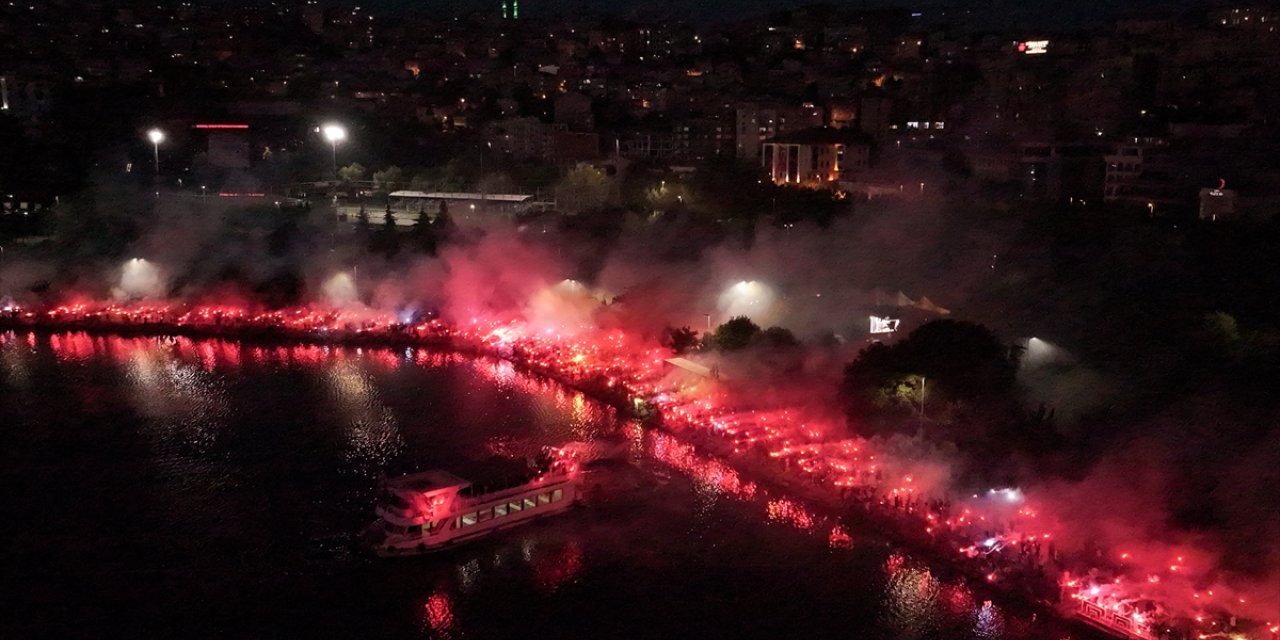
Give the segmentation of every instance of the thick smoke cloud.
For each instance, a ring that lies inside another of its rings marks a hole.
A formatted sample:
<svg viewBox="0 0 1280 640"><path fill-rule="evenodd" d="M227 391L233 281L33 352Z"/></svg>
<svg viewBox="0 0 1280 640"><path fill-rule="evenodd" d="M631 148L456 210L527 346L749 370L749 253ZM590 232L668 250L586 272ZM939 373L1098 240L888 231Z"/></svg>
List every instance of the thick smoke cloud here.
<svg viewBox="0 0 1280 640"><path fill-rule="evenodd" d="M743 409L791 406L797 420L833 435L858 435L859 424L848 424L835 397L842 367L865 345L867 316L878 311L873 289L923 297L1006 332L1028 330L1004 319L1018 316L1029 301L1009 298L995 303L986 288L1018 226L970 225L948 212L948 202L927 198L896 204L873 203L823 229L807 223L775 227L763 224L747 239L735 236L709 241L705 235L682 235L665 222L641 224L602 250L571 234L535 232L500 222L467 233L432 258L408 253L388 261L336 240L332 226L318 214L300 220L292 236L269 228L229 231L224 215L161 199L155 224L128 250L126 262L104 260L76 266L74 279L55 265L20 259L5 262L4 281L20 300L40 281L68 283L66 290L98 298L220 300L268 305L254 293L281 273L298 274L300 302L389 313L431 311L462 325L478 319L523 322L541 334L573 335L596 328L621 328L653 340L668 326L688 326L700 331L738 315L792 330L808 344L792 351L763 349L705 357L726 373L720 392ZM1086 446L1078 466L1061 476L1023 473L1018 484L1060 517L1064 548L1132 549L1130 563L1160 567L1177 557L1186 558L1188 580L1201 590L1229 575L1266 596L1254 613L1280 602L1279 516L1269 488L1280 486L1275 461L1280 456L1275 415L1221 415L1231 400L1195 392L1185 409L1141 421L1118 434L1102 432L1089 418L1129 394L1116 378L1070 356L1072 345L1029 342L1019 381L1030 408L1041 402L1055 409L1057 429ZM896 436L877 442L923 492L958 492L956 469L975 463L951 447L919 437ZM819 342L832 333L845 341Z"/></svg>

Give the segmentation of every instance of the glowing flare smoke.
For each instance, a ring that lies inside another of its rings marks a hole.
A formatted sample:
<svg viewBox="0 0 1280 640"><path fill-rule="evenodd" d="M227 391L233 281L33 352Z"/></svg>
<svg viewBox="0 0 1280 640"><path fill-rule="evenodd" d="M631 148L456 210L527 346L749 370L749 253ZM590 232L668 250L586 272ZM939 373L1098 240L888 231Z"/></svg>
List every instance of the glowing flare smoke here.
<svg viewBox="0 0 1280 640"><path fill-rule="evenodd" d="M120 269L120 275L116 285L112 290L112 295L115 300L122 301L161 298L165 292L165 283L159 268L146 260L135 258L124 263Z"/></svg>

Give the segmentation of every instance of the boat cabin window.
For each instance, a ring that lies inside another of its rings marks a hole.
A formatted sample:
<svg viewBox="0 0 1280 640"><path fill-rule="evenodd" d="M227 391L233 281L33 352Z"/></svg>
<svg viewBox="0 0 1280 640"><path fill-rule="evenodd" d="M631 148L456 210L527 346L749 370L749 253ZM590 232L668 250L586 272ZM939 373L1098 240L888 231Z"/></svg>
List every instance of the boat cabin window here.
<svg viewBox="0 0 1280 640"><path fill-rule="evenodd" d="M474 512L462 515L461 517L461 526L465 527L475 525L477 522L477 513Z"/></svg>
<svg viewBox="0 0 1280 640"><path fill-rule="evenodd" d="M508 513L508 508L506 504L502 504L496 505L493 508L494 517L505 517Z"/></svg>
<svg viewBox="0 0 1280 640"><path fill-rule="evenodd" d="M445 522L444 520L438 520L432 522L427 525L426 531L429 533L435 533L439 531L442 527Z"/></svg>
<svg viewBox="0 0 1280 640"><path fill-rule="evenodd" d="M478 521L482 521L481 522L489 520L493 518L493 513L491 509L485 509L478 512Z"/></svg>
<svg viewBox="0 0 1280 640"><path fill-rule="evenodd" d="M559 489L555 489L552 493L551 501L560 501L563 497L563 490Z"/></svg>
<svg viewBox="0 0 1280 640"><path fill-rule="evenodd" d="M544 492L537 496L538 503L541 505L549 504L551 501L551 492Z"/></svg>
<svg viewBox="0 0 1280 640"><path fill-rule="evenodd" d="M522 502L518 501L508 503L507 507L508 511L512 513L516 513L521 511L523 507Z"/></svg>
<svg viewBox="0 0 1280 640"><path fill-rule="evenodd" d="M420 537L422 533L423 527L420 525L412 525L407 528L406 534L411 537Z"/></svg>
<svg viewBox="0 0 1280 640"><path fill-rule="evenodd" d="M523 499L524 508L529 509L536 507L537 505L536 498L528 497Z"/></svg>

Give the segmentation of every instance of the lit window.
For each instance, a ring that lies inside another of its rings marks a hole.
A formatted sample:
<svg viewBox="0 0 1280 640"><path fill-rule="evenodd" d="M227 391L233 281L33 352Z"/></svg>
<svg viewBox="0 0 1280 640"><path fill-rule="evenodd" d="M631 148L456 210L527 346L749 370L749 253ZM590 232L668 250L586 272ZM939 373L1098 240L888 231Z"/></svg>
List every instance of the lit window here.
<svg viewBox="0 0 1280 640"><path fill-rule="evenodd" d="M561 489L557 489L552 492L551 501L561 501L563 497L563 492Z"/></svg>
<svg viewBox="0 0 1280 640"><path fill-rule="evenodd" d="M550 492L545 492L537 495L537 500L539 505L545 505L551 503L551 496Z"/></svg>
<svg viewBox="0 0 1280 640"><path fill-rule="evenodd" d="M508 504L507 507L509 512L514 514L521 511L523 507L521 501L516 501Z"/></svg>
<svg viewBox="0 0 1280 640"><path fill-rule="evenodd" d="M497 505L493 507L494 518L501 517L505 517L508 513L508 509L507 505L503 504L501 505Z"/></svg>
<svg viewBox="0 0 1280 640"><path fill-rule="evenodd" d="M537 503L534 498L523 498L524 508L528 509L536 507Z"/></svg>
<svg viewBox="0 0 1280 640"><path fill-rule="evenodd" d="M473 512L474 513L464 514L461 518L461 526L464 527L475 525L477 522L477 514Z"/></svg>
<svg viewBox="0 0 1280 640"><path fill-rule="evenodd" d="M482 521L481 522L489 520L493 518L493 511L490 509L486 509L478 512L478 521Z"/></svg>

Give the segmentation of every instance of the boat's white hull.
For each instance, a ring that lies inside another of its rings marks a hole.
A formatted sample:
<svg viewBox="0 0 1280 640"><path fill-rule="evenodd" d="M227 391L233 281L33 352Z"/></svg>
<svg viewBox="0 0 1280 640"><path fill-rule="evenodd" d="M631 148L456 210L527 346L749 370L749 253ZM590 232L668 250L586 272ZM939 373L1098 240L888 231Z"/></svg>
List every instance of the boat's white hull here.
<svg viewBox="0 0 1280 640"><path fill-rule="evenodd" d="M380 557L401 557L427 554L452 548L464 544L500 531L512 528L565 511L572 507L574 503L567 503L562 507L546 511L539 515L535 515L495 526L489 527L446 539L442 541L433 541L429 543L425 540L414 543L396 543L374 546L374 553Z"/></svg>
<svg viewBox="0 0 1280 640"><path fill-rule="evenodd" d="M566 511L578 501L577 483L565 482L539 488L539 493L521 492L482 502L450 515L440 530L434 533L424 531L417 537L385 534L381 529L383 520L376 521L366 533L366 543L377 556L384 557L399 557L425 554L453 547L502 530ZM537 500L538 493L555 494L556 500L543 503ZM525 504L519 511L509 510L512 502ZM528 506L528 500L535 502L535 506Z"/></svg>

